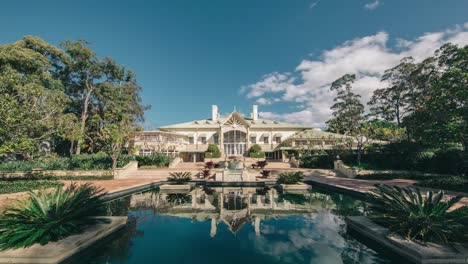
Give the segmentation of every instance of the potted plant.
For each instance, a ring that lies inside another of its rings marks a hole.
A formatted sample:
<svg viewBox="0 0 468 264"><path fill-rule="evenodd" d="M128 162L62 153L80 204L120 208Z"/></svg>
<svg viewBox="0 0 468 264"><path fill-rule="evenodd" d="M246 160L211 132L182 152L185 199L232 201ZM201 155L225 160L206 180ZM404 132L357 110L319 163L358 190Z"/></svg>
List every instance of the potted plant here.
<svg viewBox="0 0 468 264"><path fill-rule="evenodd" d="M278 183L282 190L307 190L311 188L311 186L303 183L304 176L302 171L297 171L293 172L284 172L280 174L277 180L277 185Z"/></svg>
<svg viewBox="0 0 468 264"><path fill-rule="evenodd" d="M171 184L165 184L160 186L161 191L162 190L168 189L177 190L190 190L192 186L190 184L186 184L192 180L192 173L190 172L172 172L168 178L167 177L167 181Z"/></svg>

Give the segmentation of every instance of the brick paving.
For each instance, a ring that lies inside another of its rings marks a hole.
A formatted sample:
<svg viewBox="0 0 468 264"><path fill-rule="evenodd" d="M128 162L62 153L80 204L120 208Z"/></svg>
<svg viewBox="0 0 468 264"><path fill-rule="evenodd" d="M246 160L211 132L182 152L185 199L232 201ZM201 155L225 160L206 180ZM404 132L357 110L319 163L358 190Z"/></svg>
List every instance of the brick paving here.
<svg viewBox="0 0 468 264"><path fill-rule="evenodd" d="M366 194L376 187L373 186L378 183L383 183L389 185L397 185L401 187L412 187L415 181L402 179L386 180L366 180L337 177L335 173L331 170L311 169L296 169L304 172L306 181L315 182L328 185L347 190ZM111 193L143 185L154 182L162 181L166 179L170 170L166 170L158 170L158 173L152 173L150 170L146 171L138 176L136 175L129 179L102 180L78 181L81 183L89 182L97 186L103 187L105 191ZM25 195L27 193L16 193L12 194L0 194L0 208ZM468 197L465 196L458 204L458 206L468 206ZM446 193L450 195L455 195L459 193L446 191ZM71 180L63 181L66 184L71 184ZM419 188L422 190L428 190L424 188ZM272 178L267 180L274 180Z"/></svg>

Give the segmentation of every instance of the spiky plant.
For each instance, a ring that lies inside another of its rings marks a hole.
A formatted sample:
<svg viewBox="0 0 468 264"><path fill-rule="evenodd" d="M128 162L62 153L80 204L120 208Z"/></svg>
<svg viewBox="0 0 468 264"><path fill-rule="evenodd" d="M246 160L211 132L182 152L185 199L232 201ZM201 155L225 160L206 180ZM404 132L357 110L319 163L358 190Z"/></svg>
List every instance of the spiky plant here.
<svg viewBox="0 0 468 264"><path fill-rule="evenodd" d="M191 196L187 194L177 193L171 193L167 195L166 200L172 205L182 205L188 203L190 203L192 198L191 197Z"/></svg>
<svg viewBox="0 0 468 264"><path fill-rule="evenodd" d="M280 184L296 184L302 181L304 177L303 172L299 171L295 172L284 172L280 174L277 180L277 183Z"/></svg>
<svg viewBox="0 0 468 264"><path fill-rule="evenodd" d="M210 170L214 168L215 167L215 163L211 161L207 162L205 164L205 169L209 169Z"/></svg>
<svg viewBox="0 0 468 264"><path fill-rule="evenodd" d="M270 176L271 172L271 170L263 170L261 171L260 172L260 173L263 179L264 178L268 178Z"/></svg>
<svg viewBox="0 0 468 264"><path fill-rule="evenodd" d="M261 169L264 169L268 164L269 163L265 160L261 161L258 161L256 162L256 166Z"/></svg>
<svg viewBox="0 0 468 264"><path fill-rule="evenodd" d="M200 171L200 176L204 178L210 178L212 175L211 169L208 169L206 168Z"/></svg>
<svg viewBox="0 0 468 264"><path fill-rule="evenodd" d="M107 221L101 218L95 218L103 210L103 204L100 198L104 195L103 189L95 187L89 184L79 186L74 183L68 187L59 186L53 191L29 192L29 198L21 200L6 208L5 212L0 217L0 251L15 248L28 247L34 244L39 243L43 245L51 241L56 241L65 237L82 232L87 226Z"/></svg>
<svg viewBox="0 0 468 264"><path fill-rule="evenodd" d="M170 177L168 177L168 181L177 183L178 184L184 183L189 181L193 178L191 178L192 174L191 172L172 172L174 173L170 173Z"/></svg>
<svg viewBox="0 0 468 264"><path fill-rule="evenodd" d="M382 216L377 218L378 221L388 226L393 231L403 236L409 240L419 240L425 242L429 241L445 243L457 237L461 234L467 234L467 214L462 212L466 212L466 208L461 209L451 210L456 203L461 200L462 196L458 196L449 198L444 196L444 192L440 191L436 193L428 191L424 197L418 189L403 188L396 186L390 186L382 184L378 184L372 194L376 202L378 209L383 212Z"/></svg>

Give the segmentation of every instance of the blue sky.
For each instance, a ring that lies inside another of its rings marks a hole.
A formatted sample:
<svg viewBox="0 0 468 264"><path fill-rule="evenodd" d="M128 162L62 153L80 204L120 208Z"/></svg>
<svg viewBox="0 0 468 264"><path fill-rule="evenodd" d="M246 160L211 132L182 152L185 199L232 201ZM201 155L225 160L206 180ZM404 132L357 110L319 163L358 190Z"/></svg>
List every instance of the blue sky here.
<svg viewBox="0 0 468 264"><path fill-rule="evenodd" d="M222 113L230 112L236 104L239 111L249 114L253 103L260 103L261 116L321 127L330 114L329 106L332 95L327 91L328 84L346 72L358 73L357 90L366 98L381 85L378 80L383 70L396 64L401 57L410 55L420 59L447 41L468 45L468 1L464 0L293 0L179 1L90 1L32 1L3 1L0 19L0 43L11 43L26 35L36 35L55 45L64 40L88 39L99 56L108 56L135 72L143 89L144 102L153 106L146 114L146 126L152 128L162 125L210 117L211 104L218 104Z"/></svg>

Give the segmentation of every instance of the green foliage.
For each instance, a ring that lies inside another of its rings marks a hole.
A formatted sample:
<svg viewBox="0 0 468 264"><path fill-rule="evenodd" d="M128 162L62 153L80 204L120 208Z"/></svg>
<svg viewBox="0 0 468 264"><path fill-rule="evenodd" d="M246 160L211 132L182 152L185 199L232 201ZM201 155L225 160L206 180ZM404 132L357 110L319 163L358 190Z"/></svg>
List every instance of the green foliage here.
<svg viewBox="0 0 468 264"><path fill-rule="evenodd" d="M425 179L417 183L418 186L439 189L447 190L464 192L468 193L468 177L466 176L454 176L450 177L434 177L430 179Z"/></svg>
<svg viewBox="0 0 468 264"><path fill-rule="evenodd" d="M252 158L265 158L265 153L263 152L249 152L249 157Z"/></svg>
<svg viewBox="0 0 468 264"><path fill-rule="evenodd" d="M304 178L303 172L301 171L297 171L295 172L284 172L280 174L277 180L277 183L280 184L296 184L302 182Z"/></svg>
<svg viewBox="0 0 468 264"><path fill-rule="evenodd" d="M439 242L446 243L454 239L461 234L466 237L467 231L467 226L462 221L466 221L467 215L461 216L456 212L460 209L449 211L457 202L461 200L462 196L452 197L448 199L444 199L444 192L440 191L434 194L433 192L427 192L424 197L417 188L415 191L409 188L401 188L397 186L390 186L379 184L372 194L378 206L378 209L384 212L383 216L378 219L392 230L410 240L415 240Z"/></svg>
<svg viewBox="0 0 468 264"><path fill-rule="evenodd" d="M333 161L337 158L332 155L321 154L323 155L309 155L300 157L300 163L301 167L306 168L315 168L328 169L332 169L333 167Z"/></svg>
<svg viewBox="0 0 468 264"><path fill-rule="evenodd" d="M190 172L174 172L170 173L170 177L167 178L167 180L171 182L175 182L177 184L181 184L187 182L189 182L192 178L191 179L192 173Z"/></svg>
<svg viewBox="0 0 468 264"><path fill-rule="evenodd" d="M57 187L62 185L62 183L52 180L32 180L28 179L24 180L17 179L19 180L0 180L0 194L4 194L13 193L23 192L40 189L45 189Z"/></svg>
<svg viewBox="0 0 468 264"><path fill-rule="evenodd" d="M205 152L205 158L219 158L221 157L221 153L219 152Z"/></svg>
<svg viewBox="0 0 468 264"><path fill-rule="evenodd" d="M42 245L65 238L71 235L81 233L88 226L105 221L95 217L102 212L103 206L102 202L100 198L104 195L103 190L88 184L79 186L74 184L68 187L58 186L55 191L51 192L44 191L36 193L30 191L28 199L19 201L5 210L4 214L0 216L0 250L25 247L38 243Z"/></svg>
<svg viewBox="0 0 468 264"><path fill-rule="evenodd" d="M107 170L112 168L112 159L106 154L101 152L94 154L86 154L74 155L70 158L57 157L41 159L34 161L12 161L0 163L0 171L11 172L25 172L32 171L32 169L57 170ZM169 157L162 155L144 156L139 156L121 155L117 163L118 167L124 167L128 162L136 159L143 164L155 166L167 166L170 161Z"/></svg>
<svg viewBox="0 0 468 264"><path fill-rule="evenodd" d="M307 197L303 194L284 193L280 193L278 197L278 202L282 202L287 201L291 203L291 204L302 205L306 204L307 200L308 201Z"/></svg>
<svg viewBox="0 0 468 264"><path fill-rule="evenodd" d="M221 153L217 145L213 144L209 144L206 152L205 153L205 157L208 158L219 158L221 157Z"/></svg>
<svg viewBox="0 0 468 264"><path fill-rule="evenodd" d="M257 144L253 144L249 149L249 157L254 158L265 158L265 154L262 150L261 146Z"/></svg>
<svg viewBox="0 0 468 264"><path fill-rule="evenodd" d="M337 96L334 100L335 104L331 108L333 111L333 118L327 121L328 129L329 131L341 134L350 135L354 135L361 126L363 119L364 107L360 100L360 95L356 94L352 91L352 85L356 78L356 74L346 74L333 82L330 88L331 91L337 92Z"/></svg>
<svg viewBox="0 0 468 264"><path fill-rule="evenodd" d="M191 202L192 198L191 195L179 193L169 193L166 198L166 201L172 205L174 206L186 204Z"/></svg>
<svg viewBox="0 0 468 264"><path fill-rule="evenodd" d="M142 156L135 156L135 158L138 162L139 167L144 166L150 166L163 167L167 167L173 159L163 154L152 154L154 155Z"/></svg>

